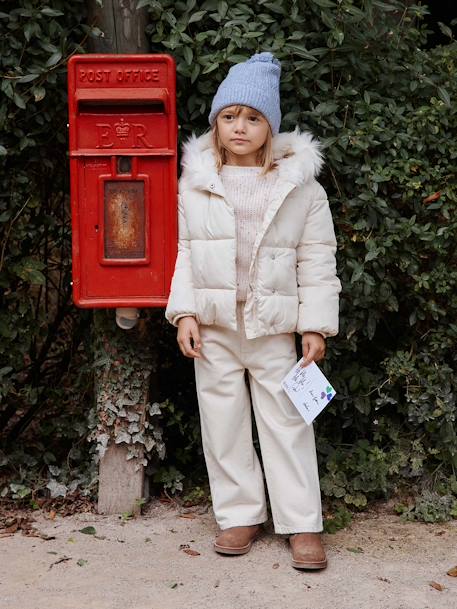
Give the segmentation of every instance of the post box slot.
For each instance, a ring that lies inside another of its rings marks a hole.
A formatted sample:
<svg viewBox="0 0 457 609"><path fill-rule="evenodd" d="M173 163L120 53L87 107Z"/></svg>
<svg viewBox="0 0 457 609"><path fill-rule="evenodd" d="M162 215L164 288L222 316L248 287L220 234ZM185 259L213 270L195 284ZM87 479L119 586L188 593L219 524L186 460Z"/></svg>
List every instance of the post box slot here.
<svg viewBox="0 0 457 609"><path fill-rule="evenodd" d="M75 97L77 102L78 110L87 105L92 108L102 106L105 113L111 106L127 105L129 108L141 105L146 106L148 109L157 107L162 108L161 112L167 112L169 100L167 89L161 88L140 88L134 89L130 88L118 89L103 88L105 89L82 89L77 91Z"/></svg>
<svg viewBox="0 0 457 609"><path fill-rule="evenodd" d="M145 233L146 220L145 215L145 186L143 181L124 181L119 182L115 181L106 181L104 185L104 258L109 259L144 259L146 254L145 250L146 246Z"/></svg>

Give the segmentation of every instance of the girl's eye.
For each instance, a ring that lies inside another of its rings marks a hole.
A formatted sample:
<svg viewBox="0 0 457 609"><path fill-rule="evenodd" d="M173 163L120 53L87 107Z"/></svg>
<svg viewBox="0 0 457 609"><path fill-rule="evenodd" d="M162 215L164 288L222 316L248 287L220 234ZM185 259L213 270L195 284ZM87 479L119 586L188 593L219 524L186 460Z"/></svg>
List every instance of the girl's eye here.
<svg viewBox="0 0 457 609"><path fill-rule="evenodd" d="M254 121L258 121L259 120L257 116L251 116L250 119Z"/></svg>

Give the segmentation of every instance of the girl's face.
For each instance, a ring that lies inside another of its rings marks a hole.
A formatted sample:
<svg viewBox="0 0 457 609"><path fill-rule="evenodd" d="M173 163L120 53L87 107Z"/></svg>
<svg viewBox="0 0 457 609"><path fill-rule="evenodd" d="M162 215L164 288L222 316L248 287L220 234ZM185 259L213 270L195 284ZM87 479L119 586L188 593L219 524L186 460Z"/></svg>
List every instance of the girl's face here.
<svg viewBox="0 0 457 609"><path fill-rule="evenodd" d="M257 151L262 147L266 140L270 127L268 122L262 114L256 110L247 106L241 106L241 110L237 116L235 115L236 105L225 108L219 112L216 120L219 136L222 144L227 152L227 164L247 166L256 166L256 161Z"/></svg>

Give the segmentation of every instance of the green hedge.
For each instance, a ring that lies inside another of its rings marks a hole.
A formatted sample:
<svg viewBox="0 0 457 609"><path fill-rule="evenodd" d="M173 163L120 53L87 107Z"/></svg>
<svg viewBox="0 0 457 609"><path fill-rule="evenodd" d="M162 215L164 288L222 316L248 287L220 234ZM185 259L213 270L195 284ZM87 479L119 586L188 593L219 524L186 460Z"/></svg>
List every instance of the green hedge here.
<svg viewBox="0 0 457 609"><path fill-rule="evenodd" d="M428 9L395 0L316 0L244 2L140 0L150 13L149 35L152 52L169 52L176 58L178 75L178 107L181 137L205 131L212 96L230 66L261 50L271 50L282 62L281 94L283 117L281 130L309 129L324 142L327 165L320 179L329 195L338 237L338 270L342 283L340 336L328 341L328 356L323 368L339 394L316 424L323 494L329 499L340 498L350 506L363 507L369 499L388 496L404 487L435 494L447 517L455 512L457 453L455 413L457 313L456 218L457 47L450 27L441 26L450 43L429 50L423 18ZM69 299L64 288L69 266L64 71L63 58L84 42L80 3L54 2L66 15L55 15L28 7L42 4L21 1L22 8L0 15L7 36L3 38L3 96L0 109L5 134L0 212L0 230L8 237L1 259L0 281L4 290L0 323L4 408L10 403L24 409L45 394L47 366L52 348L41 362L38 349L52 333L53 320L46 313ZM169 455L156 472L156 479L176 488L175 482L202 466L191 364L177 353L174 330L156 312L152 316L152 335L162 350L162 425ZM88 323L84 316L70 307L62 317L73 322L57 352L63 357L76 331L84 337ZM71 403L69 392L81 386L71 369L81 352L68 354L69 378L76 382L54 397ZM184 380L180 387L175 386L176 373ZM59 264L58 281L53 264Z"/></svg>

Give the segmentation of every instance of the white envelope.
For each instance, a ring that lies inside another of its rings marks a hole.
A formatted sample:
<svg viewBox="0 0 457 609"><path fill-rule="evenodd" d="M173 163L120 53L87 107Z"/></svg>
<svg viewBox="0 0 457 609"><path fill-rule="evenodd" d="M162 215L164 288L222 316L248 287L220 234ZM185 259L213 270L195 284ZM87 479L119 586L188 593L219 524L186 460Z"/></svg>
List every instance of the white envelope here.
<svg viewBox="0 0 457 609"><path fill-rule="evenodd" d="M281 383L284 390L308 425L310 425L316 417L327 405L336 394L336 393L328 380L321 371L315 362L303 367L299 364L303 361L302 357L284 378Z"/></svg>

